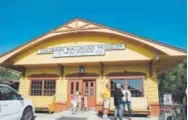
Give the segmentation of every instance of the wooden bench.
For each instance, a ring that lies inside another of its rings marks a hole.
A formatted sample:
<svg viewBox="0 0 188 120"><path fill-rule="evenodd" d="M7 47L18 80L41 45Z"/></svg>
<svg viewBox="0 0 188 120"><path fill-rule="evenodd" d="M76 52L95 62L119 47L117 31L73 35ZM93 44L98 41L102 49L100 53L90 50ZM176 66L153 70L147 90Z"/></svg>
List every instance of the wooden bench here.
<svg viewBox="0 0 188 120"><path fill-rule="evenodd" d="M52 97L47 96L37 97L32 97L34 103L35 109L35 111L49 111L47 112L51 113L55 111L55 103L56 99L55 95Z"/></svg>
<svg viewBox="0 0 188 120"><path fill-rule="evenodd" d="M150 107L149 106L147 97L132 97L131 100L131 104L132 114L137 114L146 115L150 115ZM112 97L110 107L110 111L113 112L115 108L114 103L113 99L114 100ZM127 110L127 105L125 108L125 113L127 114L128 113Z"/></svg>

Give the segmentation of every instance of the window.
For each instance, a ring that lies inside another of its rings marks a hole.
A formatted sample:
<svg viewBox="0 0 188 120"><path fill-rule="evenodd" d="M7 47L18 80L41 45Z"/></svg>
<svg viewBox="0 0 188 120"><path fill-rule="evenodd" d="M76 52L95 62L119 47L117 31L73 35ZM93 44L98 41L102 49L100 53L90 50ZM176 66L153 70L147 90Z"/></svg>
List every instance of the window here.
<svg viewBox="0 0 188 120"><path fill-rule="evenodd" d="M7 87L3 86L0 86L0 100L19 100L19 97L17 93L11 89Z"/></svg>
<svg viewBox="0 0 188 120"><path fill-rule="evenodd" d="M94 96L94 84L91 80L90 85L90 96Z"/></svg>
<svg viewBox="0 0 188 120"><path fill-rule="evenodd" d="M41 96L42 94L42 80L34 80L32 81L31 82L31 95L36 96Z"/></svg>
<svg viewBox="0 0 188 120"><path fill-rule="evenodd" d="M55 93L55 89L56 85L55 84L55 80L45 80L44 83L44 96L53 96Z"/></svg>
<svg viewBox="0 0 188 120"><path fill-rule="evenodd" d="M54 80L32 80L31 83L31 93L29 93L33 96L53 96L55 94L56 86L56 81Z"/></svg>
<svg viewBox="0 0 188 120"><path fill-rule="evenodd" d="M114 80L111 80L111 94L113 97L113 93L116 88L116 84L121 84L123 88L124 85L128 85L128 89L129 89L132 95L132 97L142 97L143 95L143 88L142 79L118 79L120 80L116 79L112 79Z"/></svg>
<svg viewBox="0 0 188 120"><path fill-rule="evenodd" d="M88 83L87 81L85 84L85 93L87 96L89 92Z"/></svg>
<svg viewBox="0 0 188 120"><path fill-rule="evenodd" d="M71 86L70 91L71 89L71 94L74 94L74 82L71 82Z"/></svg>
<svg viewBox="0 0 188 120"><path fill-rule="evenodd" d="M79 91L79 82L76 82L76 91Z"/></svg>

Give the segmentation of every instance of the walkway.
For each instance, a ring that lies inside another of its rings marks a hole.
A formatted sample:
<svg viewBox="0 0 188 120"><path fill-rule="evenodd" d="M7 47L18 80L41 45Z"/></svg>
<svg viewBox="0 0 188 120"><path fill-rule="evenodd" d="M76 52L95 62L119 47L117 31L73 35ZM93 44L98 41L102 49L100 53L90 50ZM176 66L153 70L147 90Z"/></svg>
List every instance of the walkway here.
<svg viewBox="0 0 188 120"><path fill-rule="evenodd" d="M99 117L98 117L96 112L92 111L84 112L80 112L76 114L78 115L72 115L72 112L70 111L65 111L63 112L51 114L45 113L36 113L36 119L34 120L76 120L74 119L79 120L103 120ZM158 118L157 117L153 118L139 117L132 117L132 120L158 120Z"/></svg>

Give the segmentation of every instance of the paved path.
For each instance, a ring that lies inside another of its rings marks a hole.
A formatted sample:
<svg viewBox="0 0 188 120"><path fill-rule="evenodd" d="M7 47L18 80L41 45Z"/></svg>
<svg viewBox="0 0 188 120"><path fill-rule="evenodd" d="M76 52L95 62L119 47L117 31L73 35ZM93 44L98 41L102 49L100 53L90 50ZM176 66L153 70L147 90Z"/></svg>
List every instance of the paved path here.
<svg viewBox="0 0 188 120"><path fill-rule="evenodd" d="M76 120L74 119L79 120L102 120L101 118L97 116L97 113L93 111L85 112L80 112L76 114L78 115L73 115L71 111L65 111L63 112L50 114L46 113L36 113L36 119L34 120ZM158 120L158 118L157 117L153 118L139 117L132 117L132 120ZM65 117L63 118L60 117ZM67 118L68 117L70 118Z"/></svg>

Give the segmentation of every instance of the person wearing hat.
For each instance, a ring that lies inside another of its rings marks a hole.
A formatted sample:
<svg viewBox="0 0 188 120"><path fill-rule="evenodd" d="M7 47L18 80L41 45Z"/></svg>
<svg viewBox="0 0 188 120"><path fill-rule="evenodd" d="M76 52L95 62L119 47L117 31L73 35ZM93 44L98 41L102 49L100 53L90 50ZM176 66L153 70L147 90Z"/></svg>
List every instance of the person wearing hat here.
<svg viewBox="0 0 188 120"><path fill-rule="evenodd" d="M114 92L114 103L115 107L114 116L115 120L117 120L119 117L119 120L123 120L123 102L122 97L124 96L121 90L121 86L122 85L118 84L117 83L116 88Z"/></svg>

